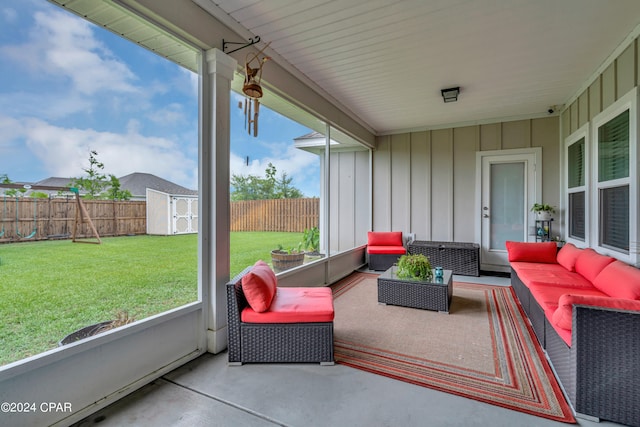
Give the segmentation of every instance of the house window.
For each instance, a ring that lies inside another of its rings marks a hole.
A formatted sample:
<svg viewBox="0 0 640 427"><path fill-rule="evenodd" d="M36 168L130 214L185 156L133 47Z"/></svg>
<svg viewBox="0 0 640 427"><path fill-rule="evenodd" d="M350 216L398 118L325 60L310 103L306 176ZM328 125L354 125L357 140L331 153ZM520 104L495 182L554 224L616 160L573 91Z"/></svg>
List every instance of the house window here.
<svg viewBox="0 0 640 427"><path fill-rule="evenodd" d="M570 238L584 241L586 232L585 223L586 202L585 197L585 174L586 156L585 137L582 138L568 146L567 152L568 170L568 197L569 201L568 206L568 234Z"/></svg>
<svg viewBox="0 0 640 427"><path fill-rule="evenodd" d="M630 110L628 108L597 127L596 141L597 155L597 174L596 195L598 203L597 235L599 246L617 251L629 253L630 228Z"/></svg>

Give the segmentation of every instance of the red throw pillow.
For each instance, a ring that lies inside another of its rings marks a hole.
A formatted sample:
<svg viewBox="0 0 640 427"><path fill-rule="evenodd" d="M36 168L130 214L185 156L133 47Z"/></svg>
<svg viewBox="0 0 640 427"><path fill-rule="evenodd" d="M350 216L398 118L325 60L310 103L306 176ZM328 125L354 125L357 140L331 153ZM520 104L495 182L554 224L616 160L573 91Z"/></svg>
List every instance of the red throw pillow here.
<svg viewBox="0 0 640 427"><path fill-rule="evenodd" d="M590 248L585 248L581 253L576 260L575 267L575 271L588 280L593 283L598 274L609 264L615 260L615 258L603 255Z"/></svg>
<svg viewBox="0 0 640 427"><path fill-rule="evenodd" d="M570 272L575 272L575 266L577 258L581 254L582 250L578 248L574 245L570 243L566 243L560 250L557 255L557 262Z"/></svg>
<svg viewBox="0 0 640 427"><path fill-rule="evenodd" d="M374 232L370 231L368 234L368 246L403 246L402 232Z"/></svg>
<svg viewBox="0 0 640 427"><path fill-rule="evenodd" d="M549 263L556 263L557 245L555 242L521 242L507 241L505 243L508 253L508 258L510 262L526 262Z"/></svg>
<svg viewBox="0 0 640 427"><path fill-rule="evenodd" d="M251 270L242 277L242 288L246 299L253 310L257 312L263 312L268 310L276 293L277 281L275 274L264 261L261 260L256 262Z"/></svg>
<svg viewBox="0 0 640 427"><path fill-rule="evenodd" d="M562 294L558 301L558 307L552 316L552 323L561 328L568 330L572 330L572 311L573 305L580 305L609 308L623 310L640 311L640 301L625 299L614 298L603 296L590 296L580 295Z"/></svg>
<svg viewBox="0 0 640 427"><path fill-rule="evenodd" d="M597 276L593 281L593 285L601 291L612 297L636 300L640 299L640 269L634 267L619 261L614 261L605 267Z"/></svg>

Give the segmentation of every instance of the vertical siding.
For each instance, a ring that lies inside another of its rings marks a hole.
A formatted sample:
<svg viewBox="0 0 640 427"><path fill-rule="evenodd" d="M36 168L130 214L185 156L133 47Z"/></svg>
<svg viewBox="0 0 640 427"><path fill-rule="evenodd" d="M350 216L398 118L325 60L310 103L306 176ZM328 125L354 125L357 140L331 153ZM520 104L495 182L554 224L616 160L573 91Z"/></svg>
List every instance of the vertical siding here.
<svg viewBox="0 0 640 427"><path fill-rule="evenodd" d="M598 114L602 111L602 102L601 85L601 81L598 77L591 85L588 90L589 96L589 120L591 120ZM565 137L569 135L564 135Z"/></svg>
<svg viewBox="0 0 640 427"><path fill-rule="evenodd" d="M373 193L373 230L387 231L391 228L390 191L391 175L390 162L391 148L390 144L391 136L379 137L377 147L373 154L373 174L374 178Z"/></svg>
<svg viewBox="0 0 640 427"><path fill-rule="evenodd" d="M410 138L410 134L401 134L391 136L391 144L393 148L391 156L391 169L393 172L391 180L391 201L390 205L391 213L391 231L407 231L410 227L410 205L411 197L410 193L411 185L411 181L410 168L405 167L410 163L411 154L410 147L411 143Z"/></svg>
<svg viewBox="0 0 640 427"><path fill-rule="evenodd" d="M601 77L602 91L602 108L603 110L615 102L616 98L616 83L615 79L616 75L615 67L616 65L614 61L603 73Z"/></svg>
<svg viewBox="0 0 640 427"><path fill-rule="evenodd" d="M451 241L453 237L453 224L452 220L453 208L453 129L445 129L432 131L432 147L431 168L432 172L431 195L432 219L431 217L432 240Z"/></svg>
<svg viewBox="0 0 640 427"><path fill-rule="evenodd" d="M589 92L585 91L578 99L578 121L577 128L581 127L589 121Z"/></svg>
<svg viewBox="0 0 640 427"><path fill-rule="evenodd" d="M431 147L430 132L425 132L411 133L411 153L410 160L411 182L411 191L410 206L411 222L408 232L414 233L424 238L430 240L431 236L431 211L430 207L431 179L431 169L430 165Z"/></svg>
<svg viewBox="0 0 640 427"><path fill-rule="evenodd" d="M620 54L616 61L616 99L618 99L636 86L635 52L635 40Z"/></svg>
<svg viewBox="0 0 640 427"><path fill-rule="evenodd" d="M460 241L475 242L477 221L476 208L476 152L516 148L543 147L544 167L543 192L548 203L559 205L559 139L560 119L556 115L545 118L469 126L378 137L378 147L374 154L373 180L374 210L374 230L396 230L415 233L418 239L425 240Z"/></svg>
<svg viewBox="0 0 640 427"><path fill-rule="evenodd" d="M355 231L354 242L353 246L359 246L367 243L367 233L370 229L370 221L371 215L370 208L371 204L370 199L370 166L369 151L359 151L354 153L355 157L355 178L353 187L355 204L355 221L354 225Z"/></svg>
<svg viewBox="0 0 640 427"><path fill-rule="evenodd" d="M531 147L530 120L520 120L518 121L506 122L502 124L503 142L502 149L515 149Z"/></svg>
<svg viewBox="0 0 640 427"><path fill-rule="evenodd" d="M493 123L495 124L480 125L480 150L485 151L498 150L502 148L502 128L501 123Z"/></svg>
<svg viewBox="0 0 640 427"><path fill-rule="evenodd" d="M460 242L472 242L475 237L475 198L473 192L468 190L471 183L475 183L475 177L476 153L479 147L479 130L477 126L471 126L454 129L453 146L454 147L453 156L454 171L453 178L453 196L454 200L453 213L453 240Z"/></svg>
<svg viewBox="0 0 640 427"><path fill-rule="evenodd" d="M559 140L558 142L559 128L559 121L551 119L540 119L532 121L532 140L536 142L536 147L542 147L542 200L559 207L561 178L560 171ZM554 224L554 234L559 234L558 224ZM562 218L556 218L558 221ZM558 214L557 217L562 217Z"/></svg>

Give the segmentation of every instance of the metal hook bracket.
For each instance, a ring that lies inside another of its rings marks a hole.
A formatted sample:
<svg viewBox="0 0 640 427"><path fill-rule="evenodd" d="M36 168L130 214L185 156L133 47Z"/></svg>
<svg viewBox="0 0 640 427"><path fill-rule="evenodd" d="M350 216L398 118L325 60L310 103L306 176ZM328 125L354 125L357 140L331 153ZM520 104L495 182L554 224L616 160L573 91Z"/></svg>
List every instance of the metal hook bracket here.
<svg viewBox="0 0 640 427"><path fill-rule="evenodd" d="M255 38L250 38L248 42L249 43L239 42L235 42L225 41L223 38L223 52L229 54L250 46L260 42L260 36L256 36ZM226 50L228 46L229 45L244 45L232 50L231 50L227 52Z"/></svg>

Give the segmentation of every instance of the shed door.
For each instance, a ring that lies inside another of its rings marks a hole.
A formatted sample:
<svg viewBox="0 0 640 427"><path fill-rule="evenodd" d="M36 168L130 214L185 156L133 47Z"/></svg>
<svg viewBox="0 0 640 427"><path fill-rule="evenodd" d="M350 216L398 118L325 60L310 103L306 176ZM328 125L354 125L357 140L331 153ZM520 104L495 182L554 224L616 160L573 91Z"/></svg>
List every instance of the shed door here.
<svg viewBox="0 0 640 427"><path fill-rule="evenodd" d="M173 215L173 234L180 234L193 233L197 232L198 224L197 211L198 213L198 202L196 198L176 197L172 197Z"/></svg>

